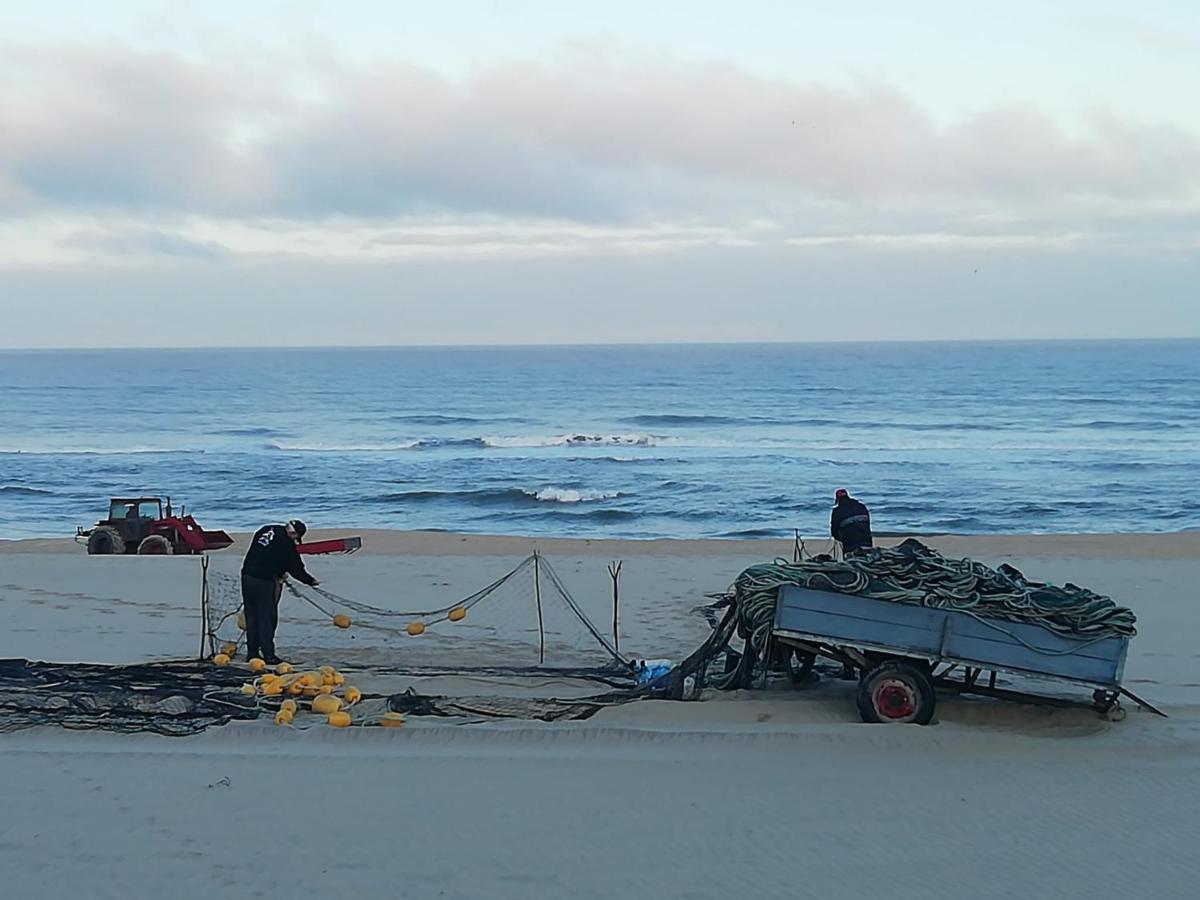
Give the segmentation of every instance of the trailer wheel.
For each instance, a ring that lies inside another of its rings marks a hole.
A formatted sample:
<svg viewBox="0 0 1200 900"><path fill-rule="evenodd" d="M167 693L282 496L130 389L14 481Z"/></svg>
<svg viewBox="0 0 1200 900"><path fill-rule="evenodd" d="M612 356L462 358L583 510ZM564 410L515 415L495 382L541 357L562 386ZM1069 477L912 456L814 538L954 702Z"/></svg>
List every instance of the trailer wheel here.
<svg viewBox="0 0 1200 900"><path fill-rule="evenodd" d="M140 555L169 555L173 554L173 548L170 542L162 535L149 535L141 541L136 552Z"/></svg>
<svg viewBox="0 0 1200 900"><path fill-rule="evenodd" d="M936 693L928 676L912 665L895 660L887 660L867 671L860 680L857 696L857 704L863 721L869 723L913 724L926 725L932 720L936 703Z"/></svg>
<svg viewBox="0 0 1200 900"><path fill-rule="evenodd" d="M118 531L110 526L96 526L88 537L87 549L88 555L119 555L125 553L125 542Z"/></svg>

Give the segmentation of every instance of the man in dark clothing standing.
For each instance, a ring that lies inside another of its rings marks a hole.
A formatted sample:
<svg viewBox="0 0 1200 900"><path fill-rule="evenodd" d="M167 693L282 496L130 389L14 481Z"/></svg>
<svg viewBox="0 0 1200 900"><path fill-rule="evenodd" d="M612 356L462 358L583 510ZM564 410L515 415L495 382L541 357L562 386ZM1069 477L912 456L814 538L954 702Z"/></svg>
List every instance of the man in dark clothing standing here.
<svg viewBox="0 0 1200 900"><path fill-rule="evenodd" d="M247 648L247 660L257 657L272 665L281 662L275 653L274 639L278 618L278 586L285 575L290 574L305 584L315 586L320 582L306 571L297 547L307 530L305 524L299 520L291 520L286 525L272 524L263 526L253 536L242 566L241 577L244 615L246 624Z"/></svg>
<svg viewBox="0 0 1200 900"><path fill-rule="evenodd" d="M845 489L838 489L835 494L835 505L831 514L830 530L831 536L842 544L843 556L848 556L864 548L873 547L869 510L862 502L850 496Z"/></svg>

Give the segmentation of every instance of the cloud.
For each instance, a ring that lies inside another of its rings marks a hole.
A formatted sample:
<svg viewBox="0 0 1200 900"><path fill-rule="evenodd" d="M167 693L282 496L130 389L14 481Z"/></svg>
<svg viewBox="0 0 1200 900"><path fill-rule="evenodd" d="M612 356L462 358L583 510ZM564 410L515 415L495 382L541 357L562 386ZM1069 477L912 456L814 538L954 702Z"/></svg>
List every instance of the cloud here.
<svg viewBox="0 0 1200 900"><path fill-rule="evenodd" d="M458 215L618 224L664 221L707 222L764 217L807 223L916 212L965 220L985 213L1066 218L1166 206L1194 209L1200 192L1200 140L1171 124L1144 125L1098 111L1070 131L1026 103L979 110L948 126L937 125L916 100L877 82L845 87L764 78L727 64L646 60L583 49L554 64L512 62L483 66L459 81L404 62L307 64L269 59L207 60L134 50L118 44L49 47L5 44L0 56L0 210L11 216L67 212L201 216L239 220L269 217L305 221Z"/></svg>
<svg viewBox="0 0 1200 900"><path fill-rule="evenodd" d="M106 256L144 258L164 257L190 259L209 262L222 261L230 257L230 250L216 241L197 241L172 232L149 230L111 232L75 232L59 242L63 247L94 252Z"/></svg>
<svg viewBox="0 0 1200 900"><path fill-rule="evenodd" d="M0 179L10 210L105 208L128 210L209 210L236 206L244 192L260 184L255 159L240 152L233 137L241 119L256 114L256 108L222 69L190 63L169 54L128 51L121 47L20 48L7 45L0 56L0 133L6 136L0 148Z"/></svg>

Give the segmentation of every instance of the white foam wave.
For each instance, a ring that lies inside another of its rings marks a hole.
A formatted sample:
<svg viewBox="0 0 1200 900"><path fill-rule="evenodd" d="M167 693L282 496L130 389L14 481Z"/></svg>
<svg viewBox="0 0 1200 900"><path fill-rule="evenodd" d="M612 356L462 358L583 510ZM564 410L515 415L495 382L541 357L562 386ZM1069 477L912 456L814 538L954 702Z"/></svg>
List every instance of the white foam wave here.
<svg viewBox="0 0 1200 900"><path fill-rule="evenodd" d="M526 490L525 493L540 501L547 501L563 503L573 503L612 499L620 496L620 491L585 490L567 489L552 487L548 487L535 491Z"/></svg>
<svg viewBox="0 0 1200 900"><path fill-rule="evenodd" d="M641 434L601 434L567 433L558 435L494 436L486 436L481 440L485 446L496 448L517 448L567 446L656 446L656 436Z"/></svg>

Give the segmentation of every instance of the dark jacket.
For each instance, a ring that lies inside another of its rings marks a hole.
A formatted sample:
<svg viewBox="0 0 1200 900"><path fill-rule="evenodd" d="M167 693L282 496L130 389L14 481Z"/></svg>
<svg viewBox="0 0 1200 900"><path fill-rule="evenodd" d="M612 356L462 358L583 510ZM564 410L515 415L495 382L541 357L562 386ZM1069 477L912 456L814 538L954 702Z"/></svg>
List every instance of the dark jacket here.
<svg viewBox="0 0 1200 900"><path fill-rule="evenodd" d="M847 553L873 545L869 510L863 503L849 496L839 498L831 513L830 532L832 537L842 543L843 551Z"/></svg>
<svg viewBox="0 0 1200 900"><path fill-rule="evenodd" d="M313 584L315 579L306 571L295 542L290 538L284 525L274 524L262 526L253 536L242 566L242 574L262 579L277 579L288 573L305 584Z"/></svg>

